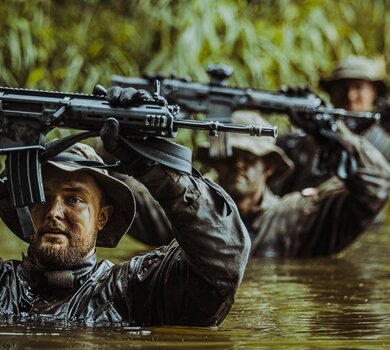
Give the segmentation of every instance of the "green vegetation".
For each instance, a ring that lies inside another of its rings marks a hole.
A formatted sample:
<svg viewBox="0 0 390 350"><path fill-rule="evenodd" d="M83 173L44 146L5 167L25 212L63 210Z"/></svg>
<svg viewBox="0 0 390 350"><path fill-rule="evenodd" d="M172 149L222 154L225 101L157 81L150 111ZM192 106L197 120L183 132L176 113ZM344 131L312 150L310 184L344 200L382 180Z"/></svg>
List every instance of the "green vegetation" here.
<svg viewBox="0 0 390 350"><path fill-rule="evenodd" d="M11 0L0 4L2 14L0 52L0 82L4 85L89 92L98 81L109 86L111 74L137 75L146 71L191 76L199 80L208 80L204 68L207 63L218 62L232 65L236 69L231 82L237 85L276 89L282 84L308 84L316 87L319 73L328 72L340 58L350 54L381 55L387 57L390 52L390 35L386 36L390 25L390 2L386 0L365 1L346 0L337 2L332 0L252 0L203 0L181 1L156 0L132 1L70 0L65 2L57 0Z"/></svg>
<svg viewBox="0 0 390 350"><path fill-rule="evenodd" d="M137 75L147 72L173 73L179 76L189 75L200 82L209 80L204 68L208 63L224 63L233 66L235 71L230 83L240 86L250 86L275 90L282 85L308 85L315 89L320 75L328 73L339 59L351 54L388 57L390 53L390 0L384 0L211 0L190 0L186 1L152 0L134 1L116 0L67 0L9 0L0 3L2 18L0 25L0 85L90 93L97 82L109 87L112 74Z"/></svg>
<svg viewBox="0 0 390 350"><path fill-rule="evenodd" d="M0 85L90 93L97 82L109 87L112 74L137 75L147 72L192 76L195 80L209 81L204 67L209 63L225 63L234 67L234 74L230 84L276 90L282 85L307 85L315 89L320 75L328 73L339 59L351 54L387 57L390 51L390 35L386 36L390 23L390 0L345 0L341 1L327 0L204 0L177 1L159 0L132 1L70 0L65 2L58 0L11 0L0 4L3 19L0 24L1 35L0 48ZM284 119L275 121L282 130L289 123ZM187 135L180 137L179 142L186 142Z"/></svg>

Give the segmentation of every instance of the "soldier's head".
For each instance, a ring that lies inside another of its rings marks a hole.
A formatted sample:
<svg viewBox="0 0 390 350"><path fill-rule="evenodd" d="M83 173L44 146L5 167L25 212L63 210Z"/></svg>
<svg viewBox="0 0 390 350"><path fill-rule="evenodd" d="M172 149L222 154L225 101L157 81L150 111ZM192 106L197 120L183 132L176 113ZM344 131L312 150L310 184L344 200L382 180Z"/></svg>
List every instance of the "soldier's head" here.
<svg viewBox="0 0 390 350"><path fill-rule="evenodd" d="M114 247L129 228L133 220L135 212L135 203L132 191L123 183L108 175L107 171L95 166L104 164L91 147L81 144L76 144L67 151L42 164L43 183L46 201L42 204L33 204L29 207L33 224L36 232L29 238L29 254L38 263L45 266L58 267L66 267L74 265L94 253L96 245L107 247ZM19 223L11 208L1 208L1 216L8 227L21 238L25 240Z"/></svg>
<svg viewBox="0 0 390 350"><path fill-rule="evenodd" d="M373 109L376 100L380 97L384 97L387 92L385 62L379 59L374 60L359 56L351 56L341 61L337 67L333 71L330 77L321 79L319 83L320 87L329 93L331 101L335 107L357 112L369 111Z"/></svg>
<svg viewBox="0 0 390 350"><path fill-rule="evenodd" d="M220 159L210 158L207 145L203 145L199 147L197 156L200 161L215 169L218 175L218 182L231 196L236 202L250 199L253 201L258 201L262 198L268 182L279 179L287 175L291 171L294 166L283 150L276 146L275 139L268 137L255 137L239 134L228 134L228 141L232 148L234 154L230 157ZM249 111L238 111L233 114L232 122L238 124L258 124L266 126L271 125L256 113Z"/></svg>

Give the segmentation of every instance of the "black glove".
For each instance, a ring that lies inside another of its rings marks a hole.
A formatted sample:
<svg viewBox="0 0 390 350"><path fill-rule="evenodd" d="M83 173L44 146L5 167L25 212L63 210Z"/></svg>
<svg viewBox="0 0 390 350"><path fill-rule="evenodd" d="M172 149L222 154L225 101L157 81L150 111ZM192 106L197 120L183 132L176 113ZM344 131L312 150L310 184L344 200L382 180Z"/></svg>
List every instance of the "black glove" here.
<svg viewBox="0 0 390 350"><path fill-rule="evenodd" d="M141 90L137 90L131 87L126 88L122 88L118 86L115 86L108 89L106 97L108 101L112 106L119 107L129 107L135 105L144 103L153 100L152 95L148 91L140 89Z"/></svg>
<svg viewBox="0 0 390 350"><path fill-rule="evenodd" d="M325 114L318 114L311 112L299 112L290 107L287 112L294 124L298 127L302 129L313 137L319 146L319 151L318 158L314 165L312 171L318 175L323 175L331 173L337 175L340 179L345 179L356 171L357 167L356 158L340 141L340 136L338 132L338 126L333 116ZM279 90L289 96L302 97L313 95L319 98L314 92L307 88L297 87L285 87ZM323 101L321 105L326 105Z"/></svg>
<svg viewBox="0 0 390 350"><path fill-rule="evenodd" d="M140 155L132 149L131 144L132 138L120 136L119 131L119 122L114 118L108 118L100 132L100 137L107 152L111 154L121 161L125 173L136 177L141 175L147 171L153 163ZM153 98L151 94L145 90L137 90L131 87L126 88L122 88L118 86L114 86L109 88L104 95L110 104L115 107L128 107L153 100ZM94 91L104 91L100 86L96 86Z"/></svg>
<svg viewBox="0 0 390 350"><path fill-rule="evenodd" d="M108 118L105 122L100 133L100 137L103 143L105 150L118 159L121 163L121 167L118 171L137 178L148 172L157 163L140 155L132 146L131 139L119 135L119 122L114 118Z"/></svg>
<svg viewBox="0 0 390 350"><path fill-rule="evenodd" d="M316 114L311 112L304 112L296 111L292 106L287 112L293 124L302 129L307 133L313 136L319 144L323 144L334 138L337 127L334 120L331 116L321 115L319 119ZM322 101L321 106L325 106L325 102L309 88L298 86L284 86L279 91L287 96L296 97L307 97L312 96L321 100Z"/></svg>
<svg viewBox="0 0 390 350"><path fill-rule="evenodd" d="M157 164L188 174L192 174L192 155L190 150L185 147L157 137L151 137L143 135L139 136L135 132L134 136L124 135L120 135L119 122L114 118L108 118L100 132L101 139L106 150L121 161L123 167L122 172L135 177L140 177ZM136 90L133 88L122 88L116 86L108 89L106 97L111 105L119 107L128 107L148 102L154 99L150 93L144 90Z"/></svg>

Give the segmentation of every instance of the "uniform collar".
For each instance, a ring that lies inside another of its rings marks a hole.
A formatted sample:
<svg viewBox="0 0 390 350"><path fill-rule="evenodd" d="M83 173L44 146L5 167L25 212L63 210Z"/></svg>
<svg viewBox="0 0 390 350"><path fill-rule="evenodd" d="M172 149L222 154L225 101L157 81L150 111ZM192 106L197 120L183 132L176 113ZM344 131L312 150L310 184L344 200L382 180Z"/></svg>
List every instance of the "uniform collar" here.
<svg viewBox="0 0 390 350"><path fill-rule="evenodd" d="M254 229L258 223L264 212L276 206L280 201L280 196L275 195L267 186L262 197L258 204L252 207L252 209L249 214L245 216L241 216L244 223L250 232Z"/></svg>
<svg viewBox="0 0 390 350"><path fill-rule="evenodd" d="M38 265L31 257L30 255L25 256L22 261L20 274L28 283L33 288L72 289L77 288L87 280L87 278L91 275L97 264L96 252L93 255L83 260L78 264L62 270L53 270L47 267Z"/></svg>
<svg viewBox="0 0 390 350"><path fill-rule="evenodd" d="M251 211L248 217L252 217L256 216L260 213L262 213L267 210L273 207L280 201L280 197L279 197L272 192L267 186L266 188L263 195L261 199L257 204L257 205L253 206Z"/></svg>
<svg viewBox="0 0 390 350"><path fill-rule="evenodd" d="M280 201L280 197L276 195L267 187L262 198L261 203L254 209L258 210L265 211L273 207Z"/></svg>

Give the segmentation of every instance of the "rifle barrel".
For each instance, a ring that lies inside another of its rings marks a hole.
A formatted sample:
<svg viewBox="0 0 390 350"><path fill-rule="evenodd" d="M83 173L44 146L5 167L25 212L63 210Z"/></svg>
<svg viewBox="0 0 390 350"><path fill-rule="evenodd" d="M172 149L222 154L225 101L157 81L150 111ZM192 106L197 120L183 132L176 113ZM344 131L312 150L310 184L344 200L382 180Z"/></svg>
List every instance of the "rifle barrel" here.
<svg viewBox="0 0 390 350"><path fill-rule="evenodd" d="M205 130L209 131L211 135L217 135L219 131L224 132L243 133L251 136L255 136L259 137L264 136L277 137L277 127L272 127L259 125L255 124L247 125L240 125L236 124L222 123L218 121L196 121L184 120L174 120L175 127L180 127L190 129Z"/></svg>

